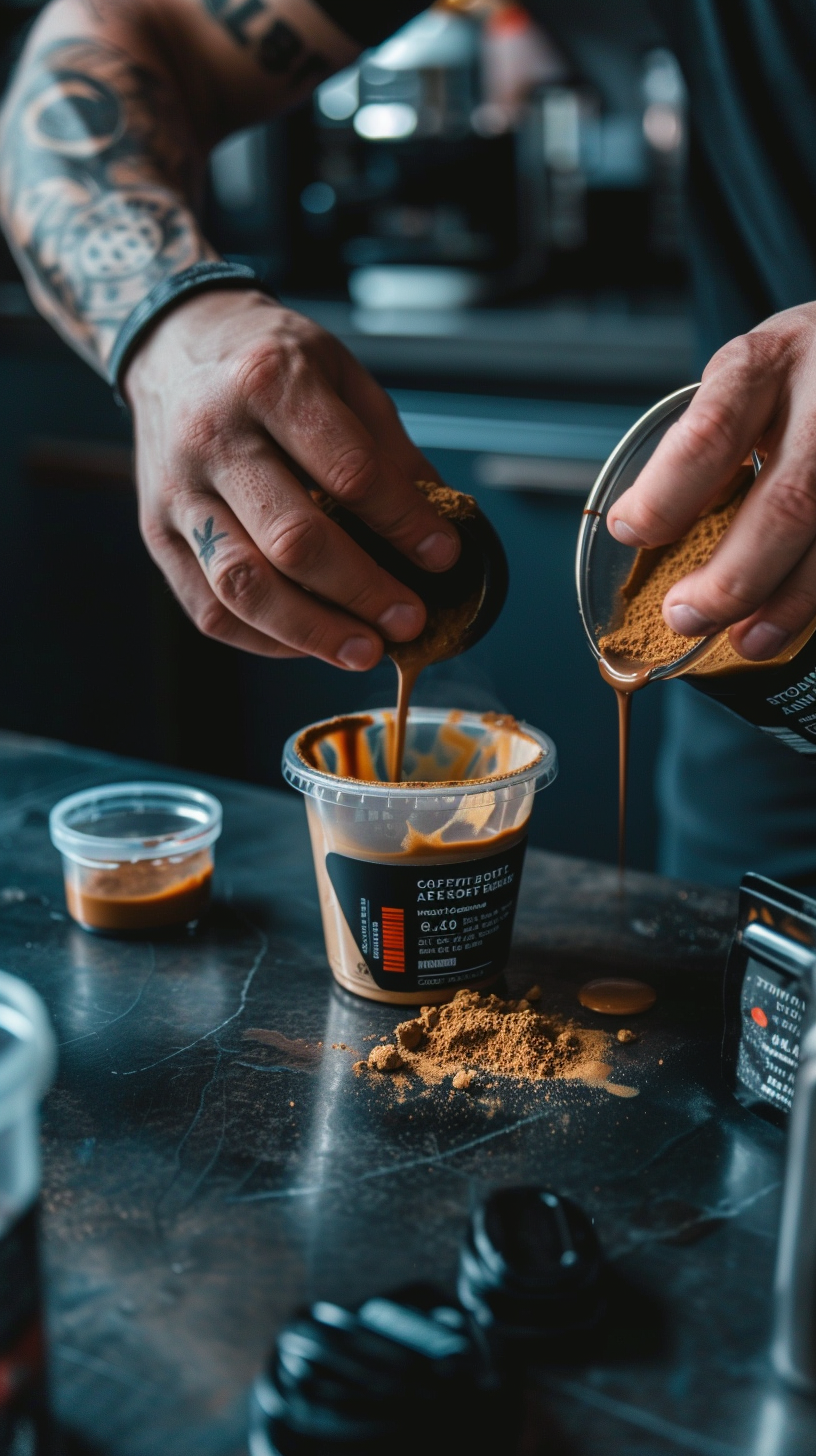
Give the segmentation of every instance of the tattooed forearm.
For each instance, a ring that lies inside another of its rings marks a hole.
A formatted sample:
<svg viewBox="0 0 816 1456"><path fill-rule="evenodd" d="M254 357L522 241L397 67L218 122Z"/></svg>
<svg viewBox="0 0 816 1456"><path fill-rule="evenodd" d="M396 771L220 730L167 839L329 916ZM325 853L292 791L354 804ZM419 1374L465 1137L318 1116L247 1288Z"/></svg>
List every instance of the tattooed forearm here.
<svg viewBox="0 0 816 1456"><path fill-rule="evenodd" d="M125 53L91 39L64 40L44 48L23 66L5 110L0 168L0 206L5 230L36 302L74 347L99 368L103 368L122 323L136 304L160 279L210 255L190 207L195 150L168 84L151 70L132 62Z"/></svg>
<svg viewBox="0 0 816 1456"><path fill-rule="evenodd" d="M204 524L203 532L194 527L193 534L199 550L197 554L207 568L216 552L218 542L227 537L228 532L222 531L214 534L214 516L209 516Z"/></svg>
<svg viewBox="0 0 816 1456"><path fill-rule="evenodd" d="M123 321L158 282L204 258L215 257L196 221L196 204L207 151L221 137L270 116L305 95L322 76L349 63L360 49L313 0L83 0L51 0L36 24L0 116L0 219L35 303L76 349L103 373Z"/></svg>
<svg viewBox="0 0 816 1456"><path fill-rule="evenodd" d="M205 0L207 8L241 46L247 47L264 70L275 76L287 77L293 88L298 88L308 81L314 84L329 74L333 67L319 52L309 47L299 33L284 19L272 15L269 0Z"/></svg>

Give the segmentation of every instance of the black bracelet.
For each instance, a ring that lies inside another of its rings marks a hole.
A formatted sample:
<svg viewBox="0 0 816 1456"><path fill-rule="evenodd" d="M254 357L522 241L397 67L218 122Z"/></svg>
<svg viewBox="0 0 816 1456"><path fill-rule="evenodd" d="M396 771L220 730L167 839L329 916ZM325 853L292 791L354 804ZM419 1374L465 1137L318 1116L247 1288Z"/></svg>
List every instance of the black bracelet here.
<svg viewBox="0 0 816 1456"><path fill-rule="evenodd" d="M121 387L124 374L136 348L149 328L178 301L193 294L213 288L256 288L273 297L253 269L243 264L220 261L201 261L160 281L134 308L120 329L108 362L107 373L118 402L125 405Z"/></svg>

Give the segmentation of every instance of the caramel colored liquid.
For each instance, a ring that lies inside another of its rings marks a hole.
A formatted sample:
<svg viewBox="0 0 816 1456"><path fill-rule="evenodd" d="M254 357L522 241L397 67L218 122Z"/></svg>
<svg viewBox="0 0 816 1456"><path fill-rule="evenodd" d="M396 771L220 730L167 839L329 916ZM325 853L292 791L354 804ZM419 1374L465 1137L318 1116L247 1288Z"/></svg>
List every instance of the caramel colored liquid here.
<svg viewBox="0 0 816 1456"><path fill-rule="evenodd" d="M587 1008L603 1015L619 1016L643 1013L654 1005L657 999L657 993L648 983L626 978L603 978L585 983L578 992L579 1002Z"/></svg>
<svg viewBox="0 0 816 1456"><path fill-rule="evenodd" d="M189 866L192 872L181 878L171 878L176 866L166 867L148 861L122 865L115 870L92 871L76 881L67 876L65 886L66 902L72 918L88 928L106 931L138 931L189 923L200 918L209 905L213 868L209 855L203 854L194 858L205 863Z"/></svg>
<svg viewBox="0 0 816 1456"><path fill-rule="evenodd" d="M457 655L480 606L484 590L483 586L481 592L456 606L430 615L425 629L415 641L402 644L391 644L387 649L398 671L398 699L392 752L388 769L391 782L401 782L407 719L411 695L421 673L427 666Z"/></svg>
<svg viewBox="0 0 816 1456"><path fill-rule="evenodd" d="M629 755L630 742L632 694L648 684L651 666L638 663L630 663L610 657L599 660L599 669L602 677L614 690L617 702L619 743L618 768L619 805L618 810L618 867L622 875L625 868Z"/></svg>
<svg viewBox="0 0 816 1456"><path fill-rule="evenodd" d="M396 783L401 781L406 737L407 720L411 695L421 672L427 664L423 661L417 662L408 661L403 664L396 662L398 681L398 699L389 766L390 781Z"/></svg>

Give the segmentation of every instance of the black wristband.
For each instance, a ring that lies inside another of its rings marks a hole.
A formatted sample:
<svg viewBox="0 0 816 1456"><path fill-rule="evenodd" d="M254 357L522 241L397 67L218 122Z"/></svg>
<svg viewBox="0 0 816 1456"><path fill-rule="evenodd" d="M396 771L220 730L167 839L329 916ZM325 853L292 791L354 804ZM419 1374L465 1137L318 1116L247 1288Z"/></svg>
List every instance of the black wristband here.
<svg viewBox="0 0 816 1456"><path fill-rule="evenodd" d="M213 288L256 288L266 293L270 293L253 269L243 264L220 261L201 261L160 281L134 308L120 329L108 362L107 373L118 401L124 404L121 388L121 381L134 351L150 327L178 301L193 294Z"/></svg>

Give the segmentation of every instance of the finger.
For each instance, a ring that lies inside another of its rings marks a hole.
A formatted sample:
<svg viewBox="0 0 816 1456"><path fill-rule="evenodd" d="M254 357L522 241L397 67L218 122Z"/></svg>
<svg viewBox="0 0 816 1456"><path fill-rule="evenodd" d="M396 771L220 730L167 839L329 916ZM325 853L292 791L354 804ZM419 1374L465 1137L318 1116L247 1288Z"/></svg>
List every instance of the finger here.
<svg viewBox="0 0 816 1456"><path fill-rule="evenodd" d="M343 401L316 365L306 369L301 354L271 347L253 358L253 371L243 382L251 415L316 482L407 555L428 570L446 570L458 557L459 539L454 525L441 519L413 483L377 444L370 432Z"/></svg>
<svg viewBox="0 0 816 1456"><path fill-rule="evenodd" d="M225 502L217 497L199 494L173 499L173 525L191 547L214 597L221 605L247 625L297 651L352 670L365 670L375 665L382 655L384 645L379 635L365 623L322 602L289 580L271 565Z"/></svg>
<svg viewBox="0 0 816 1456"><path fill-rule="evenodd" d="M212 468L211 483L273 567L286 577L378 628L391 641L413 640L423 629L427 612L419 597L378 565L335 521L329 519L292 475L265 435L259 431L256 440L241 441L241 449Z"/></svg>
<svg viewBox="0 0 816 1456"><path fill-rule="evenodd" d="M783 387L783 356L766 343L769 336L756 332L733 341L716 355L705 372L700 387L683 416L671 427L632 486L621 497L608 512L608 528L619 541L630 546L655 546L672 542L682 535L734 476L772 420Z"/></svg>
<svg viewBox="0 0 816 1456"><path fill-rule="evenodd" d="M673 630L689 635L701 635L742 621L757 611L778 589L808 551L816 535L816 422L806 409L789 422L785 436L772 453L709 562L673 586L664 600L663 616Z"/></svg>
<svg viewBox="0 0 816 1456"><path fill-rule="evenodd" d="M161 559L156 558L174 594L188 616L204 635L245 651L272 658L302 658L305 654L285 645L247 625L226 609L215 597L195 561L185 540L168 538Z"/></svg>
<svg viewBox="0 0 816 1456"><path fill-rule="evenodd" d="M755 661L762 661L776 656L790 646L816 617L816 545L812 545L806 555L769 600L763 604L762 609L732 628L729 637L733 647L742 657Z"/></svg>
<svg viewBox="0 0 816 1456"><path fill-rule="evenodd" d="M393 400L371 375L351 354L347 353L347 363L338 386L338 391L345 402L366 427L380 450L387 453L409 480L436 480L437 471L408 436Z"/></svg>

